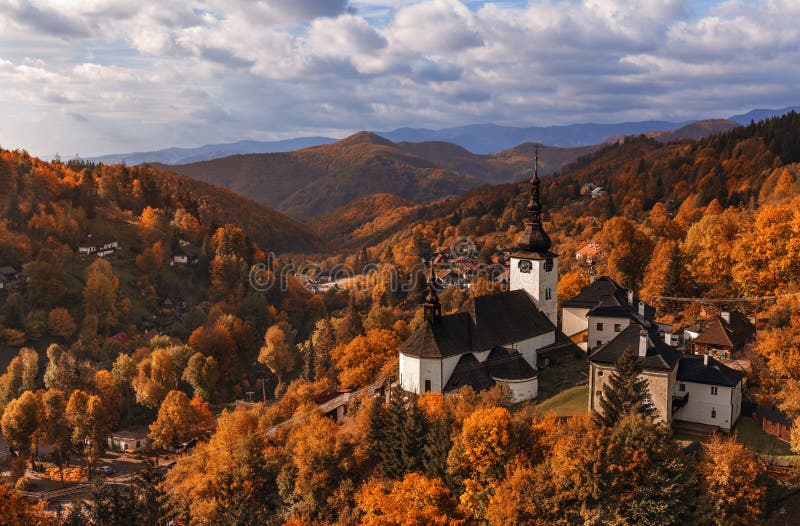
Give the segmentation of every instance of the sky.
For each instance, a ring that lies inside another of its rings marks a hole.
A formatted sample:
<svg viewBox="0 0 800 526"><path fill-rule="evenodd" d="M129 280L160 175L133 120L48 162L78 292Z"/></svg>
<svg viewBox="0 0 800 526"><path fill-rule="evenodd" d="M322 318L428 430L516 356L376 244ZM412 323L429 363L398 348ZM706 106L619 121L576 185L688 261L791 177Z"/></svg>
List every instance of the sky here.
<svg viewBox="0 0 800 526"><path fill-rule="evenodd" d="M58 152L64 158L251 139L270 140L312 135L343 137L357 130L389 130L404 126L438 128L488 122L517 126L662 119L677 121L726 116L756 108L778 108L800 103L800 0L582 0L21 0L0 0L0 146L48 156Z"/></svg>

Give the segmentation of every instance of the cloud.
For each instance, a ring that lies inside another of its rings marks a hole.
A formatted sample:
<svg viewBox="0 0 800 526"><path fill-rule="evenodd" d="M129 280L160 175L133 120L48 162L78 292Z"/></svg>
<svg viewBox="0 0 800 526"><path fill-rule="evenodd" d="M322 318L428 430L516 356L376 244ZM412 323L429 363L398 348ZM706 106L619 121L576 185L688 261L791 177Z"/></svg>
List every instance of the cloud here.
<svg viewBox="0 0 800 526"><path fill-rule="evenodd" d="M734 114L756 107L776 107L798 103L795 93L800 77L799 3L795 0L728 0L715 4L699 17L691 0L523 0L487 2L456 0L115 0L0 0L0 112L13 116L16 127L0 130L0 143L46 152L76 150L86 154L254 138L272 139L305 134L344 135L357 129L388 129L401 126L443 127L480 122L521 125L662 118L683 119Z"/></svg>

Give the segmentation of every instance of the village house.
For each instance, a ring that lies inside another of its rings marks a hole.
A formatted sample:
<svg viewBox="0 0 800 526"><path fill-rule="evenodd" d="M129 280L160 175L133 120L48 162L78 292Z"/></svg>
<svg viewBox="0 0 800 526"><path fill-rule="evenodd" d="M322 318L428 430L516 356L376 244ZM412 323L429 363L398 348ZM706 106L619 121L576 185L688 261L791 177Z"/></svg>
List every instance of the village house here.
<svg viewBox="0 0 800 526"><path fill-rule="evenodd" d="M634 322L612 340L601 346L589 356L589 410L602 412L599 402L602 395L603 386L616 368L616 363L626 348L633 348L637 353L642 378L648 381L648 402L657 410L657 419L675 425L685 422L729 431L741 415L742 393L744 373L731 368L708 355L699 356L685 355L679 350L667 345L660 336L656 325L650 324L646 327Z"/></svg>
<svg viewBox="0 0 800 526"><path fill-rule="evenodd" d="M106 257L121 249L121 246L119 242L116 238L89 234L79 243L78 250L78 255L89 256L94 255L98 257Z"/></svg>
<svg viewBox="0 0 800 526"><path fill-rule="evenodd" d="M108 438L108 447L114 451L127 452L125 451L134 452L140 451L148 449L149 444L149 439L147 433L143 431L134 432L123 430L111 433Z"/></svg>
<svg viewBox="0 0 800 526"><path fill-rule="evenodd" d="M703 325L691 339L691 349L694 354L710 354L715 357L727 360L739 358L748 343L752 341L755 335L755 325L741 313L735 310L723 309L719 316L705 321Z"/></svg>
<svg viewBox="0 0 800 526"><path fill-rule="evenodd" d="M18 282L20 277L20 273L13 267L9 266L0 267L0 290L9 290L15 288Z"/></svg>
<svg viewBox="0 0 800 526"><path fill-rule="evenodd" d="M619 334L633 322L646 323L652 322L655 316L655 308L636 298L632 290L625 289L616 283L611 277L602 276L581 290L579 294L562 304L562 332L585 351L590 351L608 342Z"/></svg>
<svg viewBox="0 0 800 526"><path fill-rule="evenodd" d="M485 389L497 384L507 384L515 401L534 399L538 394L537 360L540 353L552 353L555 348L573 349L570 342L558 337L556 308L558 275L557 256L550 250L552 243L541 223L541 205L539 199L539 178L535 167L531 184L527 218L515 250L510 257L510 290L474 298L464 311L442 316L433 274L429 277L427 296L424 303L424 323L399 348L399 371L401 388L418 393L433 392L446 394L463 386Z"/></svg>
<svg viewBox="0 0 800 526"><path fill-rule="evenodd" d="M181 242L173 245L172 250L172 258L171 265L196 265L199 260L200 250L189 242Z"/></svg>
<svg viewBox="0 0 800 526"><path fill-rule="evenodd" d="M603 249L602 245L594 241L592 241L577 251L575 255L578 262L588 264L586 265L591 265L595 264L603 253Z"/></svg>

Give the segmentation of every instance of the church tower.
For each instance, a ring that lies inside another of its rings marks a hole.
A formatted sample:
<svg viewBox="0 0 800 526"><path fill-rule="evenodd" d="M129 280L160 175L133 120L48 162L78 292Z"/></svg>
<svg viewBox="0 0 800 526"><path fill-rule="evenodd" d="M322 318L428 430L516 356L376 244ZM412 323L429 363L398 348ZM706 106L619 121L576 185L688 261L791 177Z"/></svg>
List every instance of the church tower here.
<svg viewBox="0 0 800 526"><path fill-rule="evenodd" d="M528 216L524 223L524 230L519 236L516 251L511 254L510 269L510 290L525 290L533 299L540 311L546 315L554 325L557 325L557 296L558 270L557 255L550 251L553 243L541 224L540 182L538 175L538 146L537 144L534 166L534 173L530 183L530 196L527 208Z"/></svg>

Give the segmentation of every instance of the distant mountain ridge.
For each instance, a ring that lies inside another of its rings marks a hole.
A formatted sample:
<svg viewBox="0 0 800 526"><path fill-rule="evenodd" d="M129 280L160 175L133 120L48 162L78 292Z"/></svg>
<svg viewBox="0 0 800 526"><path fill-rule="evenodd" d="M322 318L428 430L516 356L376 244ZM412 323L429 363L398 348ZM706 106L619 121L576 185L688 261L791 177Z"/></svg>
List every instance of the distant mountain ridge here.
<svg viewBox="0 0 800 526"><path fill-rule="evenodd" d="M125 164L129 166L146 163L158 163L167 165L192 163L220 158L238 154L268 153L287 152L309 147L333 143L338 139L319 136L311 136L275 141L260 141L244 140L231 143L209 144L194 148L183 148L173 147L155 151L104 155L85 159L94 162L101 162L105 164Z"/></svg>

